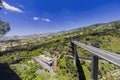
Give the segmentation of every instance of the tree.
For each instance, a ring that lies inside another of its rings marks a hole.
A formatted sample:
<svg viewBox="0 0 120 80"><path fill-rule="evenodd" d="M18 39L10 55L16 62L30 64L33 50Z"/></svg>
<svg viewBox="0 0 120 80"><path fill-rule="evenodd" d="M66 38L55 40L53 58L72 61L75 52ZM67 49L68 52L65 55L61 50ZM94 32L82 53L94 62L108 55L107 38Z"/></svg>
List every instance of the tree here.
<svg viewBox="0 0 120 80"><path fill-rule="evenodd" d="M120 28L120 21L116 21L115 23L114 21L114 26L117 30L118 29Z"/></svg>
<svg viewBox="0 0 120 80"><path fill-rule="evenodd" d="M0 17L0 37L4 36L6 33L10 31L10 24L7 22L2 21ZM0 9L1 9L3 5L2 4L2 0L0 0Z"/></svg>
<svg viewBox="0 0 120 80"><path fill-rule="evenodd" d="M0 19L0 37L4 36L6 33L10 31L10 24L7 22L5 22Z"/></svg>

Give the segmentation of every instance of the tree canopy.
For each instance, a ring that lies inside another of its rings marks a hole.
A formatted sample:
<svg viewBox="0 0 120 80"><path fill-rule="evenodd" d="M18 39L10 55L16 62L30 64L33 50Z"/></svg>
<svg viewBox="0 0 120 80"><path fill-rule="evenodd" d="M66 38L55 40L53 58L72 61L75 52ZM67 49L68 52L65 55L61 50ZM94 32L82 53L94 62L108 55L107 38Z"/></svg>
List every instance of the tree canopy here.
<svg viewBox="0 0 120 80"><path fill-rule="evenodd" d="M6 33L10 31L10 24L7 22L5 22L0 19L0 37L4 36Z"/></svg>
<svg viewBox="0 0 120 80"><path fill-rule="evenodd" d="M0 37L4 36L6 33L10 31L10 24L7 22L2 21L0 17ZM2 0L0 0L0 10L2 7Z"/></svg>

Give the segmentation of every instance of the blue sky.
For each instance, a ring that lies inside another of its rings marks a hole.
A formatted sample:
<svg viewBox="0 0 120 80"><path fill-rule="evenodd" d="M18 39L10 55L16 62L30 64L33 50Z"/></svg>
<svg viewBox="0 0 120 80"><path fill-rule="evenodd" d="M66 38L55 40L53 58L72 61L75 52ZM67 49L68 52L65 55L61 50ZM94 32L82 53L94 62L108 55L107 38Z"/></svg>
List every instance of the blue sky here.
<svg viewBox="0 0 120 80"><path fill-rule="evenodd" d="M78 28L89 25L98 23L109 22L117 20L120 20L120 0L3 0L5 8L0 11L0 16L2 19L3 20L9 22L11 25L11 30L7 35L7 36L16 35L24 35L35 34L44 33L55 32L73 29Z"/></svg>

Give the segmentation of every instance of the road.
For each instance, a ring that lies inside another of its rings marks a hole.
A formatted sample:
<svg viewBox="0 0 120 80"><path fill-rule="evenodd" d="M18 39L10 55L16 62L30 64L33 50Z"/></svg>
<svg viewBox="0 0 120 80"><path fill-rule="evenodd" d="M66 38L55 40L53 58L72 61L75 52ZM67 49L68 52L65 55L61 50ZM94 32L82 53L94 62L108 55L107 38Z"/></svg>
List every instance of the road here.
<svg viewBox="0 0 120 80"><path fill-rule="evenodd" d="M118 66L120 66L120 55L113 53L103 50L100 49L92 46L86 45L82 43L75 41L73 41L71 42L87 50L95 55L100 57Z"/></svg>

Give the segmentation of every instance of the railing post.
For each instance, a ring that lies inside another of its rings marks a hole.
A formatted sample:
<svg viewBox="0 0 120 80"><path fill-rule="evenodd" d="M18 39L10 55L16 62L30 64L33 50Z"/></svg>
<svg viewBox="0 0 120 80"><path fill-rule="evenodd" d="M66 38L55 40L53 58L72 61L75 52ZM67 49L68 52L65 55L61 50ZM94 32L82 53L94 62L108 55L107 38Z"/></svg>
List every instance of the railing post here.
<svg viewBox="0 0 120 80"><path fill-rule="evenodd" d="M92 57L91 66L91 76L93 80L98 80L98 57L96 55L92 54L91 57Z"/></svg>
<svg viewBox="0 0 120 80"><path fill-rule="evenodd" d="M74 59L74 63L77 68L77 71L79 75L79 80L86 80L84 72L81 64L80 65L80 61L77 53L76 46L74 43L72 43L73 40L71 38L70 42L71 41L72 50Z"/></svg>

